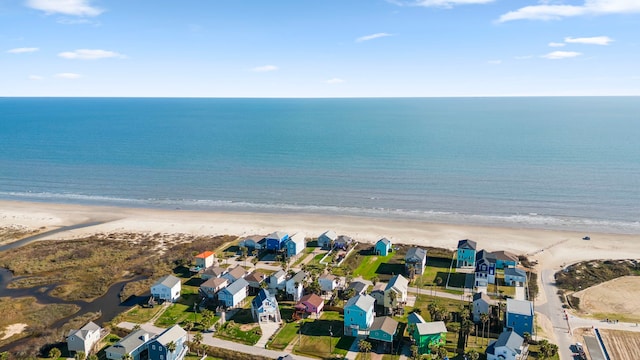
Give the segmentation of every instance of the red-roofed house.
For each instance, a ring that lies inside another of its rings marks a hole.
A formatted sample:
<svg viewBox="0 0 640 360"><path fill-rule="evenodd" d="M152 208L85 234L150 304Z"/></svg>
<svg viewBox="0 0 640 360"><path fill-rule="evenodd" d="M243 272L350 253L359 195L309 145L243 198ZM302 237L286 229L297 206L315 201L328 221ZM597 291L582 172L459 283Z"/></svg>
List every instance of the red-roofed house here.
<svg viewBox="0 0 640 360"><path fill-rule="evenodd" d="M205 269L213 265L214 261L214 257L215 253L211 251L205 251L195 256L196 263L196 267L200 267L201 269Z"/></svg>
<svg viewBox="0 0 640 360"><path fill-rule="evenodd" d="M310 294L303 296L300 300L295 306L296 311L299 312L309 314L315 314L317 319L324 306L324 300L319 296L315 294Z"/></svg>

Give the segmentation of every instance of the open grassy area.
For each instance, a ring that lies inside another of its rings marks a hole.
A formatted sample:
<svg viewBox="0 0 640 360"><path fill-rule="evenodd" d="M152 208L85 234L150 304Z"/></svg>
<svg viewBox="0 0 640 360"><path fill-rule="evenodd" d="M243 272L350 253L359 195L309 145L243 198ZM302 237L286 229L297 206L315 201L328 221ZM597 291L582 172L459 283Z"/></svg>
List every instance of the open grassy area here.
<svg viewBox="0 0 640 360"><path fill-rule="evenodd" d="M391 261L394 255L393 251L386 256L370 255L364 256L357 254L350 256L354 257L354 260L360 264L353 272L354 277L361 276L365 279L370 279L377 275L377 271L382 264Z"/></svg>
<svg viewBox="0 0 640 360"><path fill-rule="evenodd" d="M0 244L6 243L18 240L25 237L36 234L46 229L43 227L36 229L26 227L19 225L11 225L9 226L0 227Z"/></svg>
<svg viewBox="0 0 640 360"><path fill-rule="evenodd" d="M13 299L6 297L1 297L0 302L0 331L4 331L7 326L13 324L27 324L27 330L21 334L16 335L4 340L0 340L0 344L5 344L16 339L32 334L37 334L47 329L47 326L60 319L70 316L79 310L79 306L68 304L60 304L42 305L37 303L35 298L30 297Z"/></svg>
<svg viewBox="0 0 640 360"><path fill-rule="evenodd" d="M345 356L354 339L353 337L343 336L343 320L341 315L336 312L327 311L323 313L320 319L303 322L301 328L300 341L294 348L293 352L314 357L329 358L336 356ZM333 336L329 336L330 332L332 332Z"/></svg>
<svg viewBox="0 0 640 360"><path fill-rule="evenodd" d="M252 323L240 324L232 320L227 322L217 331L216 336L225 339L249 345L253 345L256 344L262 335L260 327L257 323Z"/></svg>
<svg viewBox="0 0 640 360"><path fill-rule="evenodd" d="M123 313L118 317L117 321L119 322L126 321L138 324L141 324L149 321L150 320L161 311L163 310L163 306L156 306L152 308L145 308L139 305L134 307L128 311Z"/></svg>
<svg viewBox="0 0 640 360"><path fill-rule="evenodd" d="M195 323L202 323L202 316L200 312L195 312L193 304L197 299L196 295L190 294L192 295L183 295L178 302L169 306L160 317L156 320L155 325L161 327L169 327L176 324L181 324L188 321L191 321Z"/></svg>
<svg viewBox="0 0 640 360"><path fill-rule="evenodd" d="M222 243L235 239L235 237L219 236L219 237L178 234L169 235L164 234L113 233L115 234L98 234L82 239L56 241L53 247L51 241L37 242L0 253L0 266L9 269L19 278L10 283L9 287L22 288L55 284L60 284L51 294L65 300L83 300L88 301L104 294L111 285L132 274L145 275L152 279L171 273L177 265L190 264L196 253L219 246ZM156 248L161 245L169 249L164 254L158 255ZM143 286L140 290L148 291Z"/></svg>

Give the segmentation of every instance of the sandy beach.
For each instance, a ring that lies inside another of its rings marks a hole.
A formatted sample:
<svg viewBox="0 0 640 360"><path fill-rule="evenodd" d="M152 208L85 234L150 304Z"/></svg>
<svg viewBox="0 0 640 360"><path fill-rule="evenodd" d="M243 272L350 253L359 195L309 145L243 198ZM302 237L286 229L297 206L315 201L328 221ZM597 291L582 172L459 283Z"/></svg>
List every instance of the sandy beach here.
<svg viewBox="0 0 640 360"><path fill-rule="evenodd" d="M640 256L640 235L590 233L591 240L581 240L585 234L568 231L440 224L409 220L305 214L295 214L216 212L147 209L43 203L0 201L0 227L18 225L34 229L44 227L51 229L87 222L102 222L97 225L51 235L51 239L68 239L79 238L98 233L110 233L129 232L207 235L231 235L244 236L269 233L278 230L294 233L302 232L309 237L316 237L328 229L354 237L357 241L373 243L383 236L399 243L448 248L455 248L458 240L468 238L477 241L479 247L492 251L499 250L508 250L518 254L527 254L539 261L542 268L555 268L582 260L634 258Z"/></svg>

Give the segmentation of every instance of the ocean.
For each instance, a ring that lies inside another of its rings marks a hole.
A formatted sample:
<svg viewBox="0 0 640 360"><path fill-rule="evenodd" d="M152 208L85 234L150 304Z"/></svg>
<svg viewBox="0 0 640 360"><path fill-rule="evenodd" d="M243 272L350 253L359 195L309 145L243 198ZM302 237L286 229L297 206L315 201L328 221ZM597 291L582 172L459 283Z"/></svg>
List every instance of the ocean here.
<svg viewBox="0 0 640 360"><path fill-rule="evenodd" d="M435 222L577 230L640 234L640 97L559 97L555 98L409 98L357 99L197 99L175 98L0 98L0 195L1 199L175 209L275 212L296 212L414 219Z"/></svg>

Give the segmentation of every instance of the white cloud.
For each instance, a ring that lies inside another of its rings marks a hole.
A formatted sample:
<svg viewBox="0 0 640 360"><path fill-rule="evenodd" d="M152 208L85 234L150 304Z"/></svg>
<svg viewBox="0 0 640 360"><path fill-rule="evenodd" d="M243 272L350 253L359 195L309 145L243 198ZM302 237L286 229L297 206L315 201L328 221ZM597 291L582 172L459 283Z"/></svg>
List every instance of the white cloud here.
<svg viewBox="0 0 640 360"><path fill-rule="evenodd" d="M540 56L544 58L555 60L560 59L573 58L582 55L582 54L578 52L568 51L556 51Z"/></svg>
<svg viewBox="0 0 640 360"><path fill-rule="evenodd" d="M90 0L27 0L27 6L34 9L43 11L48 14L52 14L56 13L77 16L99 16L104 10L90 5Z"/></svg>
<svg viewBox="0 0 640 360"><path fill-rule="evenodd" d="M252 68L251 71L256 72L268 72L275 71L279 69L277 66L273 65L263 65L265 66L260 66Z"/></svg>
<svg viewBox="0 0 640 360"><path fill-rule="evenodd" d="M526 55L522 56L515 56L514 59L519 60L524 60L531 59L535 56L529 55Z"/></svg>
<svg viewBox="0 0 640 360"><path fill-rule="evenodd" d="M579 38L567 37L563 40L567 43L577 43L581 44L600 45L604 46L609 45L609 43L613 42L613 39L612 39L607 36L599 36L595 37L587 37Z"/></svg>
<svg viewBox="0 0 640 360"><path fill-rule="evenodd" d="M490 60L489 59L488 64L494 65L498 65L502 63L502 60Z"/></svg>
<svg viewBox="0 0 640 360"><path fill-rule="evenodd" d="M376 34L372 34L360 37L355 40L357 42L361 42L368 41L380 38L392 36L391 34L385 33L374 33Z"/></svg>
<svg viewBox="0 0 640 360"><path fill-rule="evenodd" d="M568 17L587 15L624 14L629 13L640 13L640 2L636 0L584 0L584 4L580 5L550 5L544 2L540 5L527 6L514 11L509 12L499 17L498 22L504 22L516 20L557 20Z"/></svg>
<svg viewBox="0 0 640 360"><path fill-rule="evenodd" d="M338 78L333 78L326 80L325 83L330 84L340 84L345 82L345 80Z"/></svg>
<svg viewBox="0 0 640 360"><path fill-rule="evenodd" d="M83 77L79 74L73 73L59 73L54 75L56 78L67 79L77 79Z"/></svg>
<svg viewBox="0 0 640 360"><path fill-rule="evenodd" d="M28 78L30 80L37 81L45 79L41 76L35 75L29 75Z"/></svg>
<svg viewBox="0 0 640 360"><path fill-rule="evenodd" d="M67 59L92 60L107 58L125 58L125 56L116 52L104 50L96 49L78 49L78 50L66 52L59 53L58 56Z"/></svg>
<svg viewBox="0 0 640 360"><path fill-rule="evenodd" d="M413 6L430 7L434 7L451 8L458 5L479 4L485 4L490 3L496 0L386 0L389 2L397 5L404 6Z"/></svg>
<svg viewBox="0 0 640 360"><path fill-rule="evenodd" d="M39 50L39 48L28 48L24 47L26 48L16 48L8 50L7 53L18 54L24 53L28 53L35 52Z"/></svg>
<svg viewBox="0 0 640 360"><path fill-rule="evenodd" d="M547 45L550 47L563 47L567 44L563 43L555 42L551 42Z"/></svg>

